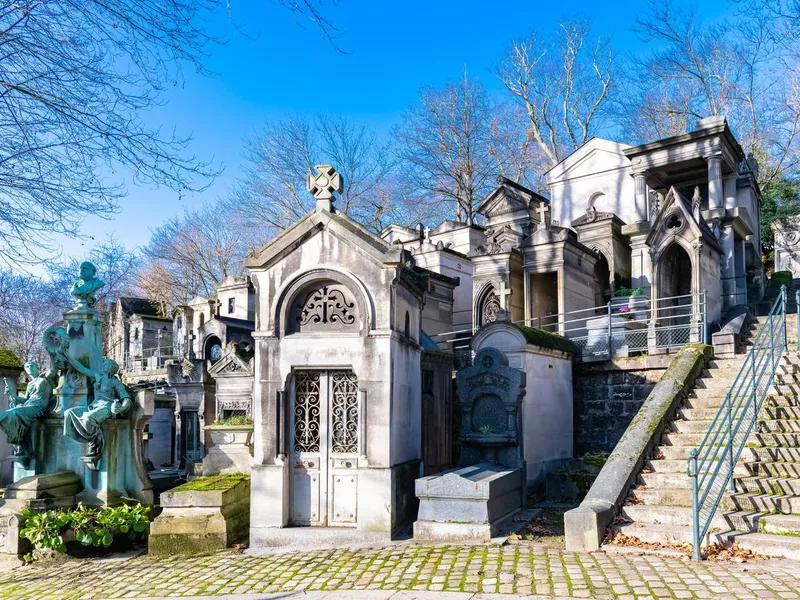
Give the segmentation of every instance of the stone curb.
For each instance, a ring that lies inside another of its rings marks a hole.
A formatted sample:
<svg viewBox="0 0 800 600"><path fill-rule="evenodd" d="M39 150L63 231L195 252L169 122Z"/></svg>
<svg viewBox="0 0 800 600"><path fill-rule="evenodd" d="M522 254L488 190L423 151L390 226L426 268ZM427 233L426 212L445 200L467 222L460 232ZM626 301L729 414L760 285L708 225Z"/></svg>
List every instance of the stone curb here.
<svg viewBox="0 0 800 600"><path fill-rule="evenodd" d="M649 452L657 445L665 426L673 416L686 391L713 355L713 347L701 344L690 344L678 351L667 370L647 398L609 457L580 506L565 513L565 542L568 551L590 551L599 549L607 527L611 524L637 475L643 466Z"/></svg>

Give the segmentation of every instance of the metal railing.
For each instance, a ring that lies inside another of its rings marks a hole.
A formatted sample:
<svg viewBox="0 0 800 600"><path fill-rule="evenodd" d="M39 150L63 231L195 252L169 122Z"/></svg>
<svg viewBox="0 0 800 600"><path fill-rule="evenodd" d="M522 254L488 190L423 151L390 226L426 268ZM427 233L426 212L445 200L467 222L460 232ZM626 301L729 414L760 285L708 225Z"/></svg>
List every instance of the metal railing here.
<svg viewBox="0 0 800 600"><path fill-rule="evenodd" d="M174 353L172 346L164 346L160 348L150 348L144 349L141 356L126 356L123 370L131 374L141 373L150 371L154 371L165 368L167 361L178 358Z"/></svg>
<svg viewBox="0 0 800 600"><path fill-rule="evenodd" d="M786 288L783 286L751 347L722 404L698 447L692 450L687 460L687 474L691 479L692 489L694 559L701 560L701 541L705 538L713 519L726 491L735 491L734 468L751 434L757 426L759 411L772 384L777 367L786 348Z"/></svg>
<svg viewBox="0 0 800 600"><path fill-rule="evenodd" d="M655 299L639 296L615 298L606 304L589 308L537 317L512 322L563 335L576 344L584 361L603 360L618 356L625 356L658 348L679 347L691 342L708 342L706 291L698 293ZM472 336L478 327L431 335L443 349L451 350L456 354L469 351Z"/></svg>

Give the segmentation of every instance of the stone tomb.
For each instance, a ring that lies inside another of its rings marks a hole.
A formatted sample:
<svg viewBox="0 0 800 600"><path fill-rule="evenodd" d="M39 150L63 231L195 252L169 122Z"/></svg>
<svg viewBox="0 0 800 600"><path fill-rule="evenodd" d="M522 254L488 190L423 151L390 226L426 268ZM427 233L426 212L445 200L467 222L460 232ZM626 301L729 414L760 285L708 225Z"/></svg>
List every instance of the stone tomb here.
<svg viewBox="0 0 800 600"><path fill-rule="evenodd" d="M495 348L483 348L476 356L473 366L460 371L457 378L458 394L462 410L462 448L460 464L457 468L438 474L417 479L415 489L420 502L418 519L414 524L414 539L484 539L492 537L518 513L523 509L525 493L525 463L522 450L520 405L525 392L525 373L508 366L508 359Z"/></svg>

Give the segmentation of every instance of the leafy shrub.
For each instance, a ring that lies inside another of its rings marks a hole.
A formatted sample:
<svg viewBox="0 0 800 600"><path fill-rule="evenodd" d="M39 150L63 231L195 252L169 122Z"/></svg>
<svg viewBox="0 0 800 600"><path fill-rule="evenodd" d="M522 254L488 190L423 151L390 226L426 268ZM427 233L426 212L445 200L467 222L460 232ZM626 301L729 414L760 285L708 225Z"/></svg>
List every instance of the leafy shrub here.
<svg viewBox="0 0 800 600"><path fill-rule="evenodd" d="M642 288L628 288L622 287L617 289L614 293L615 297L626 297L643 295L644 292Z"/></svg>
<svg viewBox="0 0 800 600"><path fill-rule="evenodd" d="M131 539L135 539L137 535L146 534L150 526L148 515L151 508L140 504L98 508L91 508L81 504L73 511L47 511L35 513L29 510L23 510L22 514L26 519L20 534L31 542L37 551L50 550L62 553L66 551L64 534L71 529L76 540L84 546L109 547L112 543L115 536L125 535ZM25 559L32 560L29 554Z"/></svg>

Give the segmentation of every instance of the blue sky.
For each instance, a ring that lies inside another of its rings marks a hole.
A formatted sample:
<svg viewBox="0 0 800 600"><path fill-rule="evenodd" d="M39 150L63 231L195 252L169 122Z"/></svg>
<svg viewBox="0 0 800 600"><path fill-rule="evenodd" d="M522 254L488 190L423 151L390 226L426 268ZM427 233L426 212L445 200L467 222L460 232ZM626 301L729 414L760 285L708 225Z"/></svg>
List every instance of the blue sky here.
<svg viewBox="0 0 800 600"><path fill-rule="evenodd" d="M414 101L421 86L437 86L461 76L465 66L472 76L480 77L489 89L501 91L492 71L510 40L533 29L549 31L565 18L579 16L591 19L594 33L612 37L619 52L636 52L642 46L633 30L635 15L642 13L642 1L620 0L610 3L579 0L571 3L499 0L490 2L439 0L391 2L380 0L328 0L330 14L343 31L339 42L350 54L339 54L309 22L299 27L292 16L266 0L231 0L235 21L248 36L239 34L222 11L210 25L229 40L227 45L216 48L207 65L218 75L206 78L187 72L184 84L171 91L165 103L145 116L147 122L194 137L190 150L201 159L213 159L226 170L205 192L180 198L177 193L164 189L130 188L113 220L87 219L84 232L99 241L111 234L130 248L146 244L151 229L186 206L211 201L225 192L240 173L242 140L260 128L266 120L294 111L301 113L334 112L370 125L385 136L405 108ZM65 256L83 256L95 242L58 238ZM713 0L702 4L701 16L714 19L728 8L727 1Z"/></svg>

